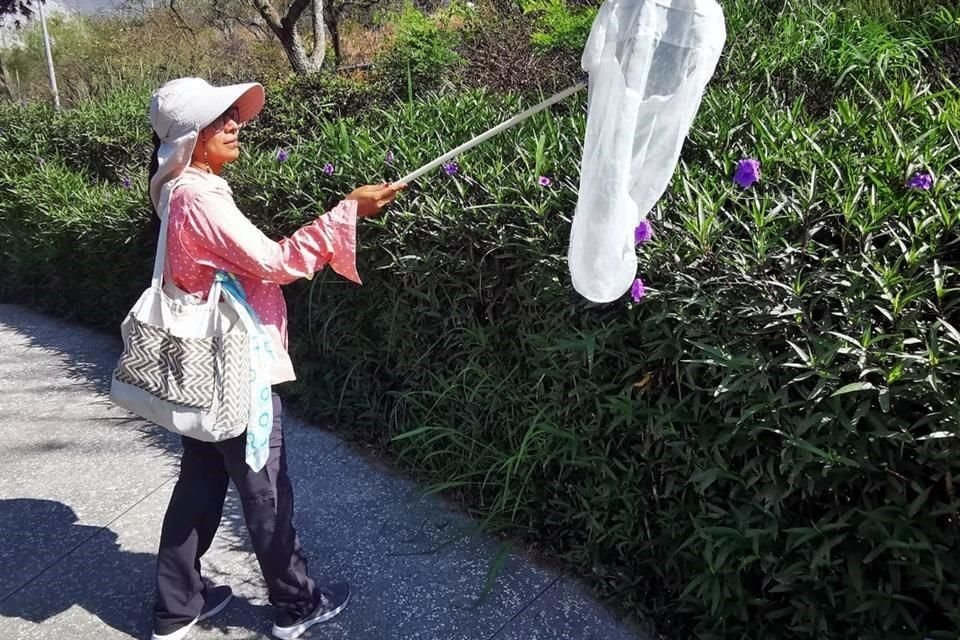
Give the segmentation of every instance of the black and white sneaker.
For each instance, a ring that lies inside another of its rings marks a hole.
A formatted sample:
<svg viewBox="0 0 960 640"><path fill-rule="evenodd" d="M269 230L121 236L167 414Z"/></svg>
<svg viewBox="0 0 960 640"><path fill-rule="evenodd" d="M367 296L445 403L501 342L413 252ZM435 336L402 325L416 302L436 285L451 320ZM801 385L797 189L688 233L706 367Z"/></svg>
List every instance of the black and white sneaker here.
<svg viewBox="0 0 960 640"><path fill-rule="evenodd" d="M196 624L211 618L219 613L228 605L232 598L232 589L228 586L218 586L207 589L205 603L202 611L199 616L192 621L175 629L153 631L152 640L184 640Z"/></svg>
<svg viewBox="0 0 960 640"><path fill-rule="evenodd" d="M283 613L278 619L272 630L273 636L281 640L290 640L298 637L315 625L330 620L340 614L348 604L350 597L350 587L345 582L317 588L316 605L311 613L298 620L285 620Z"/></svg>

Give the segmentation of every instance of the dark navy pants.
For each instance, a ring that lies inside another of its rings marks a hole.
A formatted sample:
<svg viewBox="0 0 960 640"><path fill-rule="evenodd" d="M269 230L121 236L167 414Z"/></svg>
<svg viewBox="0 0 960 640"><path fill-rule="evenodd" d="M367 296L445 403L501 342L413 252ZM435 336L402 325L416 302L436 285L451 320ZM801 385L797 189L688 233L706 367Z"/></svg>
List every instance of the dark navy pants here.
<svg viewBox="0 0 960 640"><path fill-rule="evenodd" d="M294 499L288 474L279 398L274 394L274 419L268 462L263 470L254 473L245 462L246 434L216 444L184 437L180 473L163 522L157 567L157 599L155 609L155 631L165 633L191 621L199 615L204 603L204 584L201 578L201 559L211 545L221 520L228 483L231 479L238 490L246 525L268 590L270 603L279 611L290 612L296 618L309 613L315 585L308 574L307 560L301 548L293 525Z"/></svg>

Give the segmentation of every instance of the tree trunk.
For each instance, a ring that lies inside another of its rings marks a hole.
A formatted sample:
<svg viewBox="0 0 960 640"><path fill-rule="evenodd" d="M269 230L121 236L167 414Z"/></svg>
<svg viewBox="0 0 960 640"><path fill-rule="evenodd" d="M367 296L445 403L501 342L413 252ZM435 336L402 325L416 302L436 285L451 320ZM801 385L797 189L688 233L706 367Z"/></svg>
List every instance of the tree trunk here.
<svg viewBox="0 0 960 640"><path fill-rule="evenodd" d="M311 66L318 72L322 68L326 53L326 33L324 17L324 0L313 0L313 13L312 17L313 37L313 44L314 48L311 54Z"/></svg>
<svg viewBox="0 0 960 640"><path fill-rule="evenodd" d="M331 43L337 65L340 66L343 62L341 38L337 19L335 18L327 22L327 28L330 33Z"/></svg>
<svg viewBox="0 0 960 640"><path fill-rule="evenodd" d="M320 71L324 60L326 43L323 16L323 0L294 0L286 15L282 19L270 0L253 0L255 6L281 44L294 72L299 75L309 75ZM307 52L298 28L298 22L307 4L312 4L313 9L312 16L314 35L314 46L311 52Z"/></svg>
<svg viewBox="0 0 960 640"><path fill-rule="evenodd" d="M301 37L296 29L292 29L292 33L285 33L280 38L281 44L294 72L299 75L309 75L319 71L322 64L322 56L321 59L321 64L314 64L311 56L307 54Z"/></svg>

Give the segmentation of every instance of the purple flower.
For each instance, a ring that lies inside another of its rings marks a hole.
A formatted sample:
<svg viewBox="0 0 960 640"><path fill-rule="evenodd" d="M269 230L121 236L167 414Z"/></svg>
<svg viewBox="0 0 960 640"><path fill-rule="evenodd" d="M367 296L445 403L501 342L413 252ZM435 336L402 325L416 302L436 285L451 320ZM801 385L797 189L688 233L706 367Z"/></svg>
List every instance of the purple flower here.
<svg viewBox="0 0 960 640"><path fill-rule="evenodd" d="M442 165L442 170L449 176L456 176L459 172L459 167L457 163L453 161L447 162Z"/></svg>
<svg viewBox="0 0 960 640"><path fill-rule="evenodd" d="M392 165L394 163L395 157L393 152L392 150L387 152L385 159L385 163L388 165Z"/></svg>
<svg viewBox="0 0 960 640"><path fill-rule="evenodd" d="M633 302L638 303L645 297L646 293L646 289L642 279L638 278L633 282L631 289L631 294Z"/></svg>
<svg viewBox="0 0 960 640"><path fill-rule="evenodd" d="M281 148L277 153L276 158L278 162L282 163L288 160L289 156L288 152L284 149Z"/></svg>
<svg viewBox="0 0 960 640"><path fill-rule="evenodd" d="M760 180L760 162L752 157L739 160L733 180L741 187L745 189L749 188Z"/></svg>
<svg viewBox="0 0 960 640"><path fill-rule="evenodd" d="M45 163L46 162L44 158L40 157L38 157L36 158L36 162L39 166L43 166Z"/></svg>
<svg viewBox="0 0 960 640"><path fill-rule="evenodd" d="M124 177L121 182L124 189L128 189L128 190L132 188L132 182L130 178L128 177Z"/></svg>
<svg viewBox="0 0 960 640"><path fill-rule="evenodd" d="M335 171L335 166L331 163L326 163L322 170L324 174L328 176L332 175Z"/></svg>
<svg viewBox="0 0 960 640"><path fill-rule="evenodd" d="M538 184L542 187L547 188L553 184L552 179L546 176L540 176L538 180Z"/></svg>
<svg viewBox="0 0 960 640"><path fill-rule="evenodd" d="M653 228L651 223L647 219L643 219L635 229L634 239L637 245L641 245L649 241L653 236Z"/></svg>
<svg viewBox="0 0 960 640"><path fill-rule="evenodd" d="M928 191L933 187L933 178L931 174L926 172L919 172L915 174L907 181L906 185L909 189Z"/></svg>

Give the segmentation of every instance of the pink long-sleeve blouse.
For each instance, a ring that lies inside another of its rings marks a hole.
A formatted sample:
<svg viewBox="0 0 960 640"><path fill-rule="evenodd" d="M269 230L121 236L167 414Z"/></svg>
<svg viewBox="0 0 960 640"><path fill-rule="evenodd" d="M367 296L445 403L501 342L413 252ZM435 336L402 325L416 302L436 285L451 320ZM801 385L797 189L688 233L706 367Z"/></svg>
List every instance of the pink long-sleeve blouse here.
<svg viewBox="0 0 960 640"><path fill-rule="evenodd" d="M218 176L191 168L186 169L175 186L170 199L167 250L167 275L180 289L197 296L205 296L212 285L216 271L223 270L238 276L249 303L270 335L277 358L271 378L272 384L293 380L295 376L287 350L287 309L280 286L302 278L308 278L329 264L334 271L353 282L361 283L356 267L356 238L357 202L345 199L331 211L319 217L283 240L273 241L257 228L236 206L228 183Z"/></svg>

